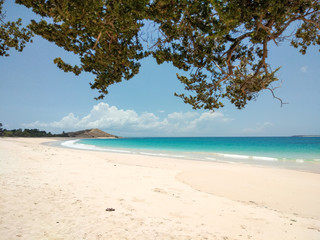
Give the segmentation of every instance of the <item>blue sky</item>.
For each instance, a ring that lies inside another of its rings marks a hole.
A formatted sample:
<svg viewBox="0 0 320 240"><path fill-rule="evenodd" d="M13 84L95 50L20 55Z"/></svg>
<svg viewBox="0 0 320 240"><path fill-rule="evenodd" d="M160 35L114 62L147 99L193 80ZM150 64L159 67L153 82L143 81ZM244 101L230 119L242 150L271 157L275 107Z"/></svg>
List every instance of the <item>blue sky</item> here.
<svg viewBox="0 0 320 240"><path fill-rule="evenodd" d="M191 106L184 104L182 100L174 96L174 92L184 92L183 87L176 77L177 70L169 64L157 65L152 58L144 59L139 74L131 80L114 85L109 88L109 93L104 100L97 101L93 98L98 96L98 92L89 88L89 82L93 81L94 76L89 74L75 75L61 71L53 63L53 58L60 57L68 62L77 62L77 58L43 39L35 36L32 44L28 44L22 53L10 50L10 57L0 57L0 121L6 129L19 128L35 128L55 132L79 130L89 128L99 128L113 134L124 136L287 136L299 134L320 134L320 65L318 48L311 47L304 57L295 49L283 43L278 47L272 46L269 52L269 62L274 66L282 66L279 75L283 83L281 88L275 94L290 104L281 107L280 102L273 98L270 92L266 91L262 92L256 101L252 101L242 110L238 110L232 104L227 104L224 108L212 113L202 110L192 110ZM30 10L12 3L14 1L6 1L5 6L8 19L15 19L19 17L26 19L34 17Z"/></svg>

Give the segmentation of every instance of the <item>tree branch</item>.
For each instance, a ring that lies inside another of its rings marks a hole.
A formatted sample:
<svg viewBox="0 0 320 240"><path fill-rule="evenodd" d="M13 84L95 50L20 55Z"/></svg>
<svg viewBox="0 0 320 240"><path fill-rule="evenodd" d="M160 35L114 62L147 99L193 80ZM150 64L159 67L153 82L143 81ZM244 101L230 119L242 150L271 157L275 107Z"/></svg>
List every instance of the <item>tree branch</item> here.
<svg viewBox="0 0 320 240"><path fill-rule="evenodd" d="M318 23L317 25L314 21L304 18L307 17L309 15L310 15L317 12L318 11L314 11L310 12L307 12L309 13L302 15L304 16L296 16L288 21L280 31L275 34L271 34L271 39L275 39L279 37L288 27L291 23L297 20L300 20L310 22L310 21L315 25L316 25L317 28L320 29Z"/></svg>
<svg viewBox="0 0 320 240"><path fill-rule="evenodd" d="M242 40L250 36L251 33L252 35L252 32L248 32L244 34L237 38L234 43L233 43L229 49L224 55L227 54L227 60L228 70L228 74L231 75L233 74L233 68L234 66L230 63L231 61L232 54L234 50L235 50L237 46L238 47Z"/></svg>
<svg viewBox="0 0 320 240"><path fill-rule="evenodd" d="M101 30L100 32L93 47L94 50L97 45L102 34Z"/></svg>
<svg viewBox="0 0 320 240"><path fill-rule="evenodd" d="M268 89L272 94L273 98L274 98L280 101L281 107L285 104L289 104L288 103L284 102L283 101L281 98L277 97L274 93L274 90L277 88L265 88Z"/></svg>
<svg viewBox="0 0 320 240"><path fill-rule="evenodd" d="M316 25L315 26L319 31L320 29L320 25L316 22L312 20L308 19L307 19L303 17L304 18L299 18L305 22L308 22L314 24L312 25Z"/></svg>

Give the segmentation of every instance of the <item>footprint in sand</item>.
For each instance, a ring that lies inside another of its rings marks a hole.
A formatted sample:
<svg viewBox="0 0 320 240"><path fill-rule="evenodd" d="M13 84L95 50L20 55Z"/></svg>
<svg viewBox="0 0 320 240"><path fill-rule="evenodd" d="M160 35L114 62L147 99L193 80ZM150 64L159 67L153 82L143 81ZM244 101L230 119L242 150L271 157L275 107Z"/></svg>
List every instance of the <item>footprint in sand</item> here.
<svg viewBox="0 0 320 240"><path fill-rule="evenodd" d="M164 190L159 188L155 188L154 191L155 192L161 193L164 194L169 194Z"/></svg>

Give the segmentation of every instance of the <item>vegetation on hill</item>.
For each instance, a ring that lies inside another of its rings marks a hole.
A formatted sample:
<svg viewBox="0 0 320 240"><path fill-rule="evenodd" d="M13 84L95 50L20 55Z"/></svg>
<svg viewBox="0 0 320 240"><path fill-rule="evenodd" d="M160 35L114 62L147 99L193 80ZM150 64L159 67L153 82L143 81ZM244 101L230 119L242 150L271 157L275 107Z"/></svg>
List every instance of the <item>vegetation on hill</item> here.
<svg viewBox="0 0 320 240"><path fill-rule="evenodd" d="M15 129L9 130L2 128L2 123L0 123L0 137L53 137L64 137L85 138L92 138L105 137L109 137L118 138L118 136L112 135L105 132L99 129L90 129L74 132L63 132L59 134L53 134L50 132L43 131L38 129Z"/></svg>
<svg viewBox="0 0 320 240"><path fill-rule="evenodd" d="M51 132L42 131L38 129L23 129L25 130L19 129L13 129L9 130L5 129L2 128L2 124L0 122L0 136L7 137L68 137L67 133L56 134L52 134Z"/></svg>

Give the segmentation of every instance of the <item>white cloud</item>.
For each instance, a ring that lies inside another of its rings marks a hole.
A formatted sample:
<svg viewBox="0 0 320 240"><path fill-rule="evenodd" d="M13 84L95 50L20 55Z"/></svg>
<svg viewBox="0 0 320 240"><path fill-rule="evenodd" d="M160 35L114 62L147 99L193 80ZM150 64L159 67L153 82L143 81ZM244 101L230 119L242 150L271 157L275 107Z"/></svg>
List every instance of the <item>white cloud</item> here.
<svg viewBox="0 0 320 240"><path fill-rule="evenodd" d="M139 114L133 110L129 110L119 109L115 106L111 106L106 103L99 103L92 108L89 114L81 118L71 113L61 119L61 120L48 123L44 123L37 121L28 124L24 124L24 127L29 128L39 128L54 131L67 131L91 128L98 128L103 129L112 133L127 136L164 136L187 135L191 136L195 134L199 136L214 134L215 130L219 129L218 125L224 125L233 119L225 117L223 113L219 112L206 112L202 113L194 112L176 112L168 114L165 118L161 118L153 113L146 112L141 114Z"/></svg>
<svg viewBox="0 0 320 240"><path fill-rule="evenodd" d="M308 71L308 66L304 65L306 66L303 66L300 68L300 72L305 73Z"/></svg>
<svg viewBox="0 0 320 240"><path fill-rule="evenodd" d="M261 124L258 124L255 126L251 128L246 128L241 132L251 134L261 133L265 131L269 128L273 126L274 126L274 124L270 122L265 122Z"/></svg>

